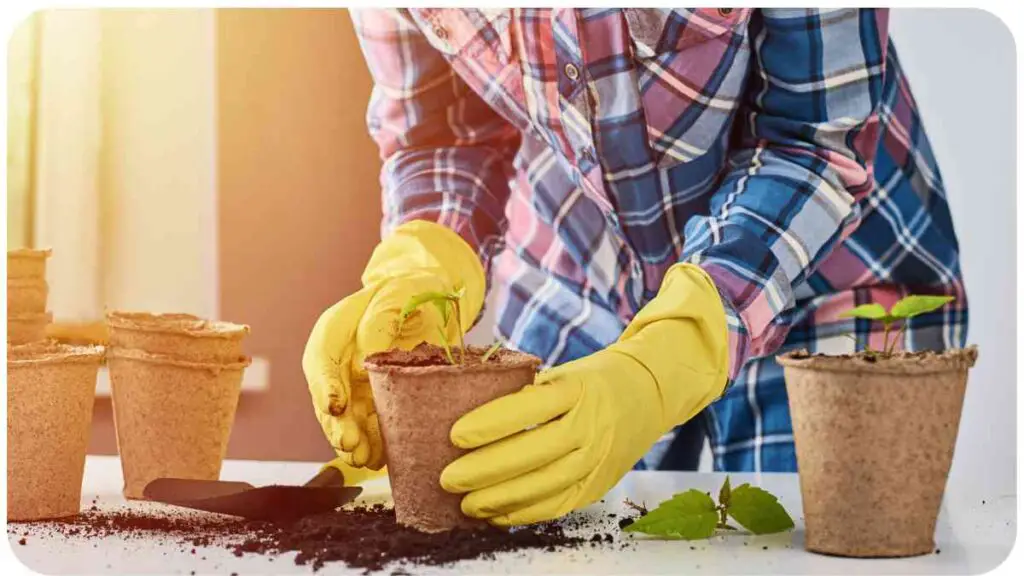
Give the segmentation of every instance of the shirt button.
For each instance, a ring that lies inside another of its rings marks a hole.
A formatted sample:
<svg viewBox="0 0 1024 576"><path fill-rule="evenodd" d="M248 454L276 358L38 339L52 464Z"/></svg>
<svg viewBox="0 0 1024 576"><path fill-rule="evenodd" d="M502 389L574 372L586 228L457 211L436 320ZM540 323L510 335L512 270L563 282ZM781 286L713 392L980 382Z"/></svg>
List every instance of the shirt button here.
<svg viewBox="0 0 1024 576"><path fill-rule="evenodd" d="M448 36L448 32L445 28L440 26L436 26L433 30L434 34L441 40L446 40Z"/></svg>
<svg viewBox="0 0 1024 576"><path fill-rule="evenodd" d="M578 68L574 65L570 63L565 66L564 71L568 79L572 81L576 81L579 77L579 72Z"/></svg>
<svg viewBox="0 0 1024 576"><path fill-rule="evenodd" d="M582 151L581 155L583 159L589 162L594 163L596 160L595 155L592 149L587 148Z"/></svg>
<svg viewBox="0 0 1024 576"><path fill-rule="evenodd" d="M729 16L733 11L733 9L729 8L720 8L722 9L718 9L718 11L719 15L725 17L725 16Z"/></svg>

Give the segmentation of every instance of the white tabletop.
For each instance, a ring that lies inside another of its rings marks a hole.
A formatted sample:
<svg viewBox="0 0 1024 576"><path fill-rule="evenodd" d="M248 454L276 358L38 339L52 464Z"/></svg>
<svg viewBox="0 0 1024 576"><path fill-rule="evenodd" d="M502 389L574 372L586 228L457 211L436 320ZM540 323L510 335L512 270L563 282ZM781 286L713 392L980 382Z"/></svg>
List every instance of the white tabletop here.
<svg viewBox="0 0 1024 576"><path fill-rule="evenodd" d="M415 568L415 574L468 574L491 573L530 574L641 574L665 573L820 574L981 574L999 565L1010 553L1016 531L1016 494L947 493L936 536L941 553L906 559L860 560L822 556L802 550L803 528L798 480L795 474L732 474L733 486L746 482L762 486L777 496L797 522L793 532L760 537L736 534L695 542L639 540L631 547L612 546L550 552L535 551L502 555L495 560L462 562L446 568ZM107 538L94 547L95 540L30 537L26 546L15 544L20 535L8 534L13 548L21 561L37 572L53 574L87 573L94 574L134 573L257 574L310 573L310 567L293 564L294 552L273 559L253 554L238 558L221 548L199 548L194 556L175 541ZM716 492L725 475L697 473L642 472L629 474L603 501L583 512L604 518L608 512L622 512L624 498L653 505L678 492L692 488ZM255 485L303 483L319 470L318 464L242 461L225 462L222 479L249 481ZM121 481L119 461L114 457L88 457L82 500L89 505L98 496L100 508L128 506L141 509L160 505L145 503L126 503L120 495ZM363 495L369 499L388 498L387 481L370 484ZM336 563L325 566L322 574L361 573Z"/></svg>

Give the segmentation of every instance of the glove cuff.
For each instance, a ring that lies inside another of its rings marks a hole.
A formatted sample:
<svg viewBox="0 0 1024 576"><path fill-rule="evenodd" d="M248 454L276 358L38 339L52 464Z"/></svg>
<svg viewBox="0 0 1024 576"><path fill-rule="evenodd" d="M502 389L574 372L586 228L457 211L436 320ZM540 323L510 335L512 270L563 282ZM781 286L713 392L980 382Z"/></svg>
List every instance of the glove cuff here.
<svg viewBox="0 0 1024 576"><path fill-rule="evenodd" d="M701 268L690 264L676 264L667 272L657 296L641 309L613 346L618 351L630 355L647 369L656 382L663 398L666 426L673 426L686 421L722 394L728 379L728 333L724 306L712 280Z"/></svg>

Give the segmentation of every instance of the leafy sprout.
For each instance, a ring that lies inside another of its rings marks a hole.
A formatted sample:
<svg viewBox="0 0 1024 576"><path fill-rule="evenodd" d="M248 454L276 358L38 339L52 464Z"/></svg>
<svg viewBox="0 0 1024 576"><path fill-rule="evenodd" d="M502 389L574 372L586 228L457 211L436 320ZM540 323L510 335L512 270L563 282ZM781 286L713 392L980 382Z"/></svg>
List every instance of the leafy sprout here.
<svg viewBox="0 0 1024 576"><path fill-rule="evenodd" d="M919 315L937 310L956 298L949 296L909 295L896 303L887 311L882 305L875 303L861 305L843 313L840 317L856 318L879 322L883 323L884 333L883 346L880 352L885 355L891 355L905 330L909 319ZM892 329L898 322L900 325L891 341ZM869 346L865 346L868 352L874 353Z"/></svg>
<svg viewBox="0 0 1024 576"><path fill-rule="evenodd" d="M399 334L405 321L421 307L428 304L435 306L441 314L443 326L438 327L438 332L446 358L450 364L465 364L465 348L460 309L460 301L465 293L465 287L460 288L447 292L430 291L417 294L410 298L400 311L398 328ZM453 314L458 330L460 350L458 362L454 359L446 331Z"/></svg>
<svg viewBox="0 0 1024 576"><path fill-rule="evenodd" d="M693 540L710 538L719 530L738 530L729 523L729 517L752 534L760 535L785 531L794 527L794 522L775 496L760 488L745 484L732 489L728 476L719 492L717 505L709 493L693 489L677 494L650 511L627 500L625 505L641 512L642 516L623 529L628 532L637 532L669 539Z"/></svg>
<svg viewBox="0 0 1024 576"><path fill-rule="evenodd" d="M498 351L502 344L500 340L494 342L481 358L481 362L486 363L493 354Z"/></svg>

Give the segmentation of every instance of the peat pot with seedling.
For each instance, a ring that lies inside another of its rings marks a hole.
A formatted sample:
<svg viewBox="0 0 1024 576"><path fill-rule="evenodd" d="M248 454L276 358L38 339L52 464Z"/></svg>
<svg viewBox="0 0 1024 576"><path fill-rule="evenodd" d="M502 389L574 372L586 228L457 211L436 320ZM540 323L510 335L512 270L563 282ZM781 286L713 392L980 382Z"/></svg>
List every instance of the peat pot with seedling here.
<svg viewBox="0 0 1024 576"><path fill-rule="evenodd" d="M913 352L896 349L901 335L913 317L940 309L953 299L947 296L907 296L888 310L876 303L851 309L845 316L882 323L884 339L880 350L868 348L855 354L832 356L795 351L777 358L784 369L794 435L806 529L805 547L812 552L857 557L895 557L925 554L933 551L935 526L953 456L968 374L977 357L977 348Z"/></svg>
<svg viewBox="0 0 1024 576"><path fill-rule="evenodd" d="M430 305L437 307L445 325L439 331L440 346L423 343L409 351L394 349L367 356L365 363L372 389L387 459L397 522L425 531L436 532L461 527L483 526L461 513L461 496L446 492L439 486L442 469L465 452L452 445L449 431L459 417L479 406L531 384L540 362L537 357L503 348L497 344L488 349L464 345L459 306L462 290L449 292L428 292L413 297L401 310L395 336L400 335L404 322L423 306ZM459 339L458 346L452 346L446 330L453 318Z"/></svg>

